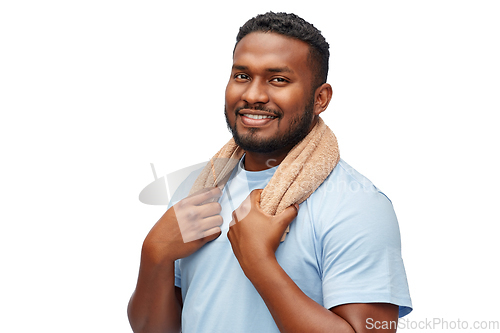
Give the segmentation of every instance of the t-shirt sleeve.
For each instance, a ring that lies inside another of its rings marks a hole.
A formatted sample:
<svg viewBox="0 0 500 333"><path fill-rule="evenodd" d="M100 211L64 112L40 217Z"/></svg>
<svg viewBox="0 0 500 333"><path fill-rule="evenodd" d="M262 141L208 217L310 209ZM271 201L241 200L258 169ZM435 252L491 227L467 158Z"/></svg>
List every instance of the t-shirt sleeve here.
<svg viewBox="0 0 500 333"><path fill-rule="evenodd" d="M180 262L181 261L177 260L175 262L175 281L174 283L176 287L181 288L181 277L180 266Z"/></svg>
<svg viewBox="0 0 500 333"><path fill-rule="evenodd" d="M412 308L405 271L401 255L401 246L398 222L391 202L386 196L372 185L372 190L361 190L345 196L336 206L334 212L330 211L330 216L321 216L322 220L326 221L320 234L320 241L322 252L323 295L324 307L331 308L342 304L355 303L391 303L399 306L399 316L401 317L411 312Z"/></svg>

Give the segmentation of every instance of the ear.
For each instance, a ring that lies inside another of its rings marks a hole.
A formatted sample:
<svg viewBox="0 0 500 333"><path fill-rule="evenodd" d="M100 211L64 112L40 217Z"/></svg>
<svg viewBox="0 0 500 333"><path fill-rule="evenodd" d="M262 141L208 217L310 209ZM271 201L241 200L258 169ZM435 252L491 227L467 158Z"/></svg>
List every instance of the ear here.
<svg viewBox="0 0 500 333"><path fill-rule="evenodd" d="M325 83L318 87L315 92L314 109L314 115L318 115L324 111L328 106L332 97L332 88L330 84L326 83Z"/></svg>

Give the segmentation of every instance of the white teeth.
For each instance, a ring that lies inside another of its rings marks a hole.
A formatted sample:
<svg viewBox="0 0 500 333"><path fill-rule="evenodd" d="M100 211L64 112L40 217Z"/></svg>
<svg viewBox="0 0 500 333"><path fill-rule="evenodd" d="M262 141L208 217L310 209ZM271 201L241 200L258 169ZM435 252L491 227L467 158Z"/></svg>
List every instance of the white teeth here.
<svg viewBox="0 0 500 333"><path fill-rule="evenodd" d="M252 119L261 119L272 118L276 118L272 116L262 115L246 114L243 115L245 116Z"/></svg>

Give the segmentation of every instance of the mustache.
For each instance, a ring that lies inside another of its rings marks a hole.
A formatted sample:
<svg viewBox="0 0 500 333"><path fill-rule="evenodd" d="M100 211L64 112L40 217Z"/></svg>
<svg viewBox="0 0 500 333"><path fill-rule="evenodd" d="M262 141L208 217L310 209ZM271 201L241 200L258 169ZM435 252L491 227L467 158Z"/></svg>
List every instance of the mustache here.
<svg viewBox="0 0 500 333"><path fill-rule="evenodd" d="M238 115L240 111L244 109L251 110L256 110L268 112L273 114L277 117L281 117L283 113L278 110L271 109L261 105L249 106L251 105L247 104L245 106L239 107L235 109L235 114Z"/></svg>

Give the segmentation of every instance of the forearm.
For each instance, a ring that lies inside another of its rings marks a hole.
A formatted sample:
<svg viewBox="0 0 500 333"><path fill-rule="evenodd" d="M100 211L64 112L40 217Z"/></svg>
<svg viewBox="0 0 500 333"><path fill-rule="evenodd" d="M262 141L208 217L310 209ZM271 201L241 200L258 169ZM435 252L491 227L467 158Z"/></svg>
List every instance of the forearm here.
<svg viewBox="0 0 500 333"><path fill-rule="evenodd" d="M128 308L128 315L131 326L134 332L146 332L150 333L157 332L181 332L181 307L175 295L174 276L174 262L160 265L149 260L143 256L136 288L130 300Z"/></svg>
<svg viewBox="0 0 500 333"><path fill-rule="evenodd" d="M353 333L354 331L350 324L342 318L314 301L306 295L301 290L286 273L278 263L275 258L270 258L260 263L259 266L245 272L266 304L276 323L281 332L337 332L342 333L346 332Z"/></svg>

